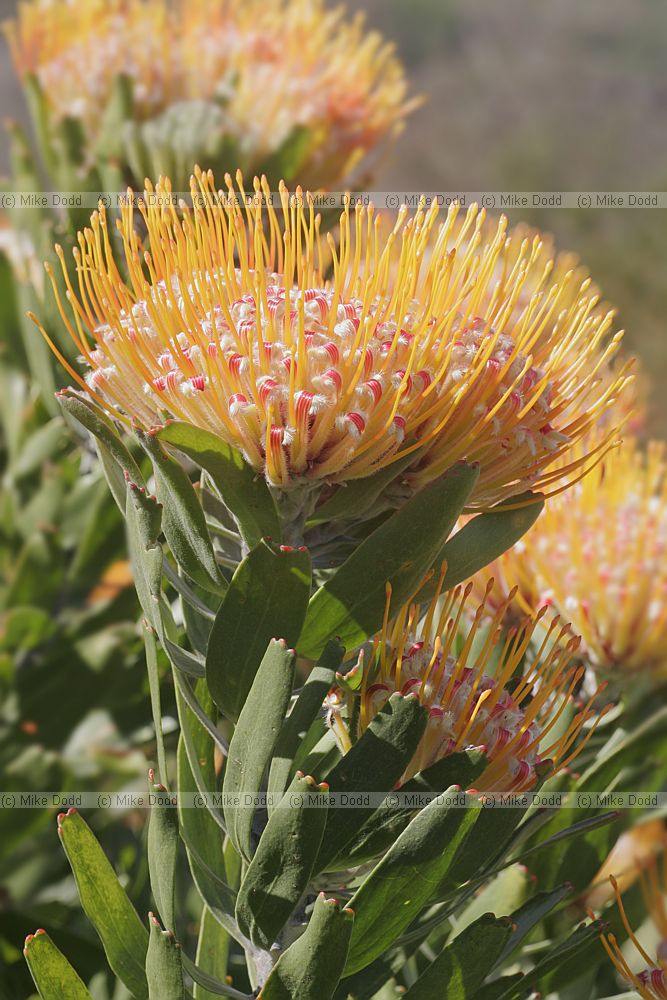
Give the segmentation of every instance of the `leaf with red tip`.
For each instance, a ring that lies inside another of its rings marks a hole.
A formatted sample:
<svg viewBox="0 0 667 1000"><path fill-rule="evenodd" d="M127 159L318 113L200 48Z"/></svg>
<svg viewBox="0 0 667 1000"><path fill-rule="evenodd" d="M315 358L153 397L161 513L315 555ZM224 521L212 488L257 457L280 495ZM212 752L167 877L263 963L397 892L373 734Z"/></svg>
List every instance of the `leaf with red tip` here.
<svg viewBox="0 0 667 1000"><path fill-rule="evenodd" d="M172 931L163 929L155 916L149 912L149 926L150 936L146 959L146 974L148 985L148 1000L184 1000L185 996L180 948Z"/></svg>
<svg viewBox="0 0 667 1000"><path fill-rule="evenodd" d="M235 572L211 630L206 657L206 674L208 686L217 705L226 716L234 720L238 718L270 640L275 637L283 637L290 646L295 646L305 618L310 592L311 566L309 554L302 550L283 551L264 538L241 562Z"/></svg>
<svg viewBox="0 0 667 1000"><path fill-rule="evenodd" d="M223 784L223 793L225 797L225 817L229 835L237 850L247 859L252 858L253 848L252 826L256 808L254 798L260 792L263 777L268 767L290 702L295 670L295 652L282 640L271 639L257 671L255 678L238 720L230 743Z"/></svg>
<svg viewBox="0 0 667 1000"><path fill-rule="evenodd" d="M539 892L510 915L516 930L509 940L500 957L499 962L504 962L515 950L519 944L534 927L539 923L556 907L572 894L573 890L570 884L566 883L551 891Z"/></svg>
<svg viewBox="0 0 667 1000"><path fill-rule="evenodd" d="M162 922L167 929L174 930L175 924L174 898L179 838L178 813L172 797L163 786L154 786L151 790L151 806L148 830L148 839L147 848L151 888Z"/></svg>
<svg viewBox="0 0 667 1000"><path fill-rule="evenodd" d="M59 821L59 835L74 875L82 907L99 935L112 970L138 1000L145 1000L148 994L144 965L148 941L148 934L120 882L113 868L92 832L81 816L74 810L70 810Z"/></svg>
<svg viewBox="0 0 667 1000"><path fill-rule="evenodd" d="M323 892L316 900L310 920L305 931L280 957L259 994L258 1000L332 1000L344 968L349 948L355 916L351 908L342 908L334 899L325 899Z"/></svg>
<svg viewBox="0 0 667 1000"><path fill-rule="evenodd" d="M42 1000L91 1000L91 996L85 985L77 973L44 930L40 929L26 938L24 949L24 955L32 977Z"/></svg>
<svg viewBox="0 0 667 1000"><path fill-rule="evenodd" d="M279 807L273 811L261 836L255 853L239 889L236 908L236 918L242 932L251 939L256 946L269 950L286 924L306 890L311 877L326 823L328 786L318 785L311 777L303 776L299 772L292 781Z"/></svg>

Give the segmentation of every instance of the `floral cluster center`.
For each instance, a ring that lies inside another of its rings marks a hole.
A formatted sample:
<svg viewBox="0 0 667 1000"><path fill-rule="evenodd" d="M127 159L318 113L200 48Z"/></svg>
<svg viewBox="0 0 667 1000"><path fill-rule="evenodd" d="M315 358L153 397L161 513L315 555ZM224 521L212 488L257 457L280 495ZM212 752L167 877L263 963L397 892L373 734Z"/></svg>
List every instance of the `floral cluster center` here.
<svg viewBox="0 0 667 1000"><path fill-rule="evenodd" d="M83 359L94 367L87 380L91 386L120 400L129 411L151 423L166 416L183 417L213 430L240 447L253 466L265 469L269 480L282 485L310 477L336 476L363 458L365 469L394 453L408 435L427 437L437 426L438 402L452 395L484 356L488 376L481 401L474 406L473 417L491 414L498 449L527 445L533 454L558 447L563 439L546 420L552 391L541 370L529 364L508 335L498 335L478 317L463 327L459 316L447 340L427 336L437 322L433 317L421 342L413 332L421 323L417 301L410 304L399 322L382 314L382 302L366 305L359 297L341 301L334 287L285 290L278 274L269 274L256 294L245 293L200 315L196 331L180 331L166 341L154 322L156 304L167 308L175 324L188 308L186 300L205 299L198 281L184 288L174 278L169 289L163 280L152 289L152 300L140 301L120 317L122 333L107 324L96 330L97 348ZM528 399L530 408L523 421L514 420ZM205 275L210 299L214 282Z"/></svg>

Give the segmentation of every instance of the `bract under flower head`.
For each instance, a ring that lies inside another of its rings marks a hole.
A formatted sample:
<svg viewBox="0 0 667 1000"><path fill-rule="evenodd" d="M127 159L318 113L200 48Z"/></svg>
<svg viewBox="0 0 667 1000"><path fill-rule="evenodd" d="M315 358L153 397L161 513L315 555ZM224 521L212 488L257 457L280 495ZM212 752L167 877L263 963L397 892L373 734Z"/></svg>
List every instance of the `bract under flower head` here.
<svg viewBox="0 0 667 1000"><path fill-rule="evenodd" d="M583 651L594 668L605 670L664 670L667 662L667 467L664 443L651 442L646 449L630 436L605 456L604 462L571 489L549 500L538 522L519 543L475 578L476 593L483 593L491 574L496 582L492 599L500 600L516 585L515 611L526 615L546 605L570 620L583 642ZM594 440L578 444L575 452L595 448Z"/></svg>
<svg viewBox="0 0 667 1000"><path fill-rule="evenodd" d="M403 780L450 754L471 747L484 746L490 762L478 782L479 790L520 792L532 788L541 772L562 770L575 758L592 734L601 714L580 741L582 730L597 715L592 703L599 691L564 726L558 727L571 711L572 701L584 670L570 664L579 641L557 618L552 621L536 655L530 655L522 676L515 677L533 638L538 619L528 619L504 636L499 627L505 608L498 609L486 631L480 629L486 610L483 602L477 609L471 624L466 624L466 606L472 588L458 588L442 596L439 588L424 614L419 604L407 604L389 621L390 587L383 631L375 638L373 658L365 672L361 690L360 727L363 731L393 693L416 694L429 711L427 730Z"/></svg>
<svg viewBox="0 0 667 1000"><path fill-rule="evenodd" d="M340 482L372 474L400 455L414 454L414 462L404 475L411 489L436 478L459 460L481 463L480 479L471 507L487 506L505 497L581 475L589 455L580 451L565 472L550 470L612 403L627 381L624 371L611 381L600 376L618 347L619 335L606 342L612 315L598 315L586 283L573 295L568 274L551 286L538 239L516 246L506 236L506 220L501 218L491 240L481 239L486 214L473 206L460 226L456 205L439 225L437 205L408 219L404 208L385 242L378 238L380 226L373 207L345 204L338 241L323 242L312 197L280 187L281 221L266 181L256 179L249 198L238 175L238 193L227 176L227 191L216 192L212 175L198 171L192 187L194 209L174 207L169 181L162 180L138 203L151 250L146 252L134 226L134 201L129 195L119 223L128 280L123 280L113 255L104 207L94 214L75 251L78 291L71 286L63 260L73 323L61 302L61 313L90 371L86 385L101 404L146 426L174 417L213 431L242 450L247 460L274 485L287 490L315 482ZM534 291L518 314L516 303L530 277Z"/></svg>

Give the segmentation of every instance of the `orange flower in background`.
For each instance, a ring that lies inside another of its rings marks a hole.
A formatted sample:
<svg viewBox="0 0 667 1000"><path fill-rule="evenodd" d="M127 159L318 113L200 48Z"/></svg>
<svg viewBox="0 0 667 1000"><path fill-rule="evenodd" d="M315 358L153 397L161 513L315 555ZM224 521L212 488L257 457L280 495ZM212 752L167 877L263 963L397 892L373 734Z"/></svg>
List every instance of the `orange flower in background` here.
<svg viewBox="0 0 667 1000"><path fill-rule="evenodd" d="M418 603L404 605L393 619L389 620L390 587L384 625L374 642L373 653L362 680L359 728L363 731L395 691L416 695L429 710L427 730L403 781L447 755L471 747L484 747L490 762L477 783L480 791L528 791L546 769L554 773L569 765L590 738L605 710L598 714L592 704L602 688L579 710L572 712L573 697L583 676L583 668L569 665L579 644L569 628L554 618L538 651L529 657L521 678L515 676L534 635L539 618L528 619L504 637L499 626L505 609L499 607L486 631L481 628L487 612L483 602L475 609L472 624L464 626L471 586L442 594L440 585L426 611Z"/></svg>
<svg viewBox="0 0 667 1000"><path fill-rule="evenodd" d="M609 337L612 315L596 313L597 296L589 296L586 283L573 295L570 272L552 286L538 239L515 247L501 218L492 240L481 238L486 214L473 205L461 227L456 205L439 224L437 205L408 219L404 208L385 242L377 237L380 226L373 208L344 206L338 243L323 240L312 197L280 187L281 213L274 211L267 182L255 179L252 197L246 199L240 175L236 193L228 176L226 192L216 192L212 175L198 171L192 187L193 208L175 209L168 180L161 180L139 204L149 252L135 230L135 210L130 196L119 221L127 281L114 260L105 211L96 212L74 251L78 288L72 287L60 249L70 309L66 309L54 280L62 316L90 371L85 384L100 404L147 427L173 417L213 431L238 448L271 484L286 490L368 476L398 456L414 453L414 462L404 475L410 489L434 479L460 459L481 464L474 509L530 489L544 489L578 478L614 438L614 428L588 451L572 447L627 388L625 369L612 378L605 377L621 336ZM529 279L535 290L518 314L516 304Z"/></svg>
<svg viewBox="0 0 667 1000"><path fill-rule="evenodd" d="M607 856L600 870L593 880L591 888L586 895L586 903L593 909L599 909L614 896L613 888L609 881L609 876L615 874L620 891L624 892L638 880L641 874L641 866L663 850L665 838L665 826L661 819L648 819L623 833L616 842Z"/></svg>
<svg viewBox="0 0 667 1000"><path fill-rule="evenodd" d="M213 155L218 138L226 140L226 166L243 164L246 170L270 170L269 159L281 150L288 158L280 167L285 174L288 160L310 185L330 185L348 174L365 155L395 133L417 102L408 98L404 73L392 47L376 32L366 32L362 15L350 18L343 7L328 9L323 0L97 0L26 0L19 4L17 19L5 26L16 69L23 80L36 79L53 120L77 119L92 149L104 131L104 112L114 99L127 102L125 135L105 136L105 143L126 140L123 161L140 159L132 123L153 123L142 138L157 144L169 133L170 108L187 112L179 119L178 144L189 143L189 132L201 125L199 155ZM140 184L147 169L159 172L172 169L159 159L151 166L133 170Z"/></svg>
<svg viewBox="0 0 667 1000"><path fill-rule="evenodd" d="M667 662L667 467L664 443L652 442L645 449L630 436L620 446L607 454L603 463L571 489L548 501L543 515L523 539L475 578L475 593L482 595L491 576L496 580L492 600L501 601L515 586L514 614L533 613L545 605L570 620L576 632L582 636L582 651L595 668L606 670L664 670ZM583 454L595 444L591 441L578 443L574 453Z"/></svg>
<svg viewBox="0 0 667 1000"><path fill-rule="evenodd" d="M667 909L665 903L665 890L667 886L667 861L664 850L665 839L663 834L663 851L659 860L655 855L643 866L640 876L647 913L660 936L655 956L650 955L642 945L633 931L626 913L617 880L612 875L610 879L623 925L640 961L647 964L645 968L635 973L632 967L635 963L627 960L614 934L601 934L602 944L623 979L635 990L643 1000L667 1000Z"/></svg>

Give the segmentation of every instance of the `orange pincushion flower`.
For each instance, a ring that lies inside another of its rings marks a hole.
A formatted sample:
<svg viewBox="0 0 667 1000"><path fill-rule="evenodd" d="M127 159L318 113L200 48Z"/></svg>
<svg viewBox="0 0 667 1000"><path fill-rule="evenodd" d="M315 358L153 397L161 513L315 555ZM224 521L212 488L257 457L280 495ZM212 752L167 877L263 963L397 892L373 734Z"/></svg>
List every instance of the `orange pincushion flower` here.
<svg viewBox="0 0 667 1000"><path fill-rule="evenodd" d="M484 746L490 762L478 782L479 790L520 792L533 788L539 773L549 766L553 773L567 766L587 743L603 713L597 716L583 740L578 740L586 724L597 715L592 702L601 689L558 731L583 674L583 669L569 665L579 642L568 626L560 626L558 618L553 620L537 654L531 657L521 679L508 686L528 649L540 617L526 620L504 638L499 627L505 608L499 608L479 649L472 651L486 613L484 602L476 609L472 623L460 633L472 587L441 593L442 578L426 611L418 604L405 604L393 620L389 620L390 587L384 625L374 644L373 658L362 680L359 726L363 731L395 690L405 695L416 694L429 711L427 730L403 781L447 755L471 747Z"/></svg>
<svg viewBox="0 0 667 1000"><path fill-rule="evenodd" d="M664 849L666 842L663 836L663 852L660 861L654 855L644 866L640 876L647 912L655 926L660 938L655 959L646 951L631 928L623 903L618 883L614 877L610 877L621 919L632 944L647 967L635 973L622 951L614 934L601 935L602 944L623 979L636 990L642 1000L667 1000L667 909L665 905L665 890L667 886L667 861Z"/></svg>
<svg viewBox="0 0 667 1000"><path fill-rule="evenodd" d="M494 599L501 600L511 587L518 586L515 604L517 613L533 613L545 604L568 619L582 639L586 656L595 668L628 670L649 669L664 670L667 660L667 469L664 444L652 441L645 450L630 436L617 448L607 454L603 463L571 489L550 500L537 523L520 542L475 578L476 593L483 593L490 575L495 578ZM594 440L578 444L574 454L594 447Z"/></svg>
<svg viewBox="0 0 667 1000"><path fill-rule="evenodd" d="M501 218L492 240L481 239L485 215L473 206L460 227L455 206L439 226L437 205L407 221L404 208L385 242L378 240L379 223L372 208L344 206L339 245L323 242L312 198L281 186L282 223L273 208L267 182L255 179L253 196L245 206L227 176L227 192L216 192L212 175L198 171L192 182L193 209L174 207L168 181L162 179L139 205L151 251L145 253L134 227L134 208L130 197L119 222L128 280L124 282L113 257L104 208L94 215L75 252L78 292L68 283L73 323L61 302L61 314L91 371L86 382L99 403L146 426L174 417L213 431L243 451L246 459L274 485L284 490L368 476L400 455L415 454L414 464L404 475L412 489L435 478L460 459L480 462L481 472L473 509L532 488L542 489L582 474L590 454L580 451L565 472L550 469L607 409L628 381L623 371L613 381L600 377L617 348L620 334L606 341L612 316L595 314L596 297L587 295L587 285L573 295L568 274L556 285L549 285L550 266L540 261L540 240L514 245ZM528 280L535 290L518 314L515 306Z"/></svg>
<svg viewBox="0 0 667 1000"><path fill-rule="evenodd" d="M366 32L362 15L350 19L342 6L331 9L321 0L105 0L26 0L19 4L17 20L5 26L19 76L36 78L53 120L78 119L92 147L104 127L104 113L121 78L132 90L130 122L159 122L164 111L190 104L187 124L191 129L201 115L201 151L213 151L218 135L227 139L227 157L250 171L269 168L269 158L291 144L290 162L299 162L300 175L314 186L331 184L348 174L356 162L399 128L415 102L408 100L404 72L392 49L377 32ZM188 141L182 128L180 142Z"/></svg>

